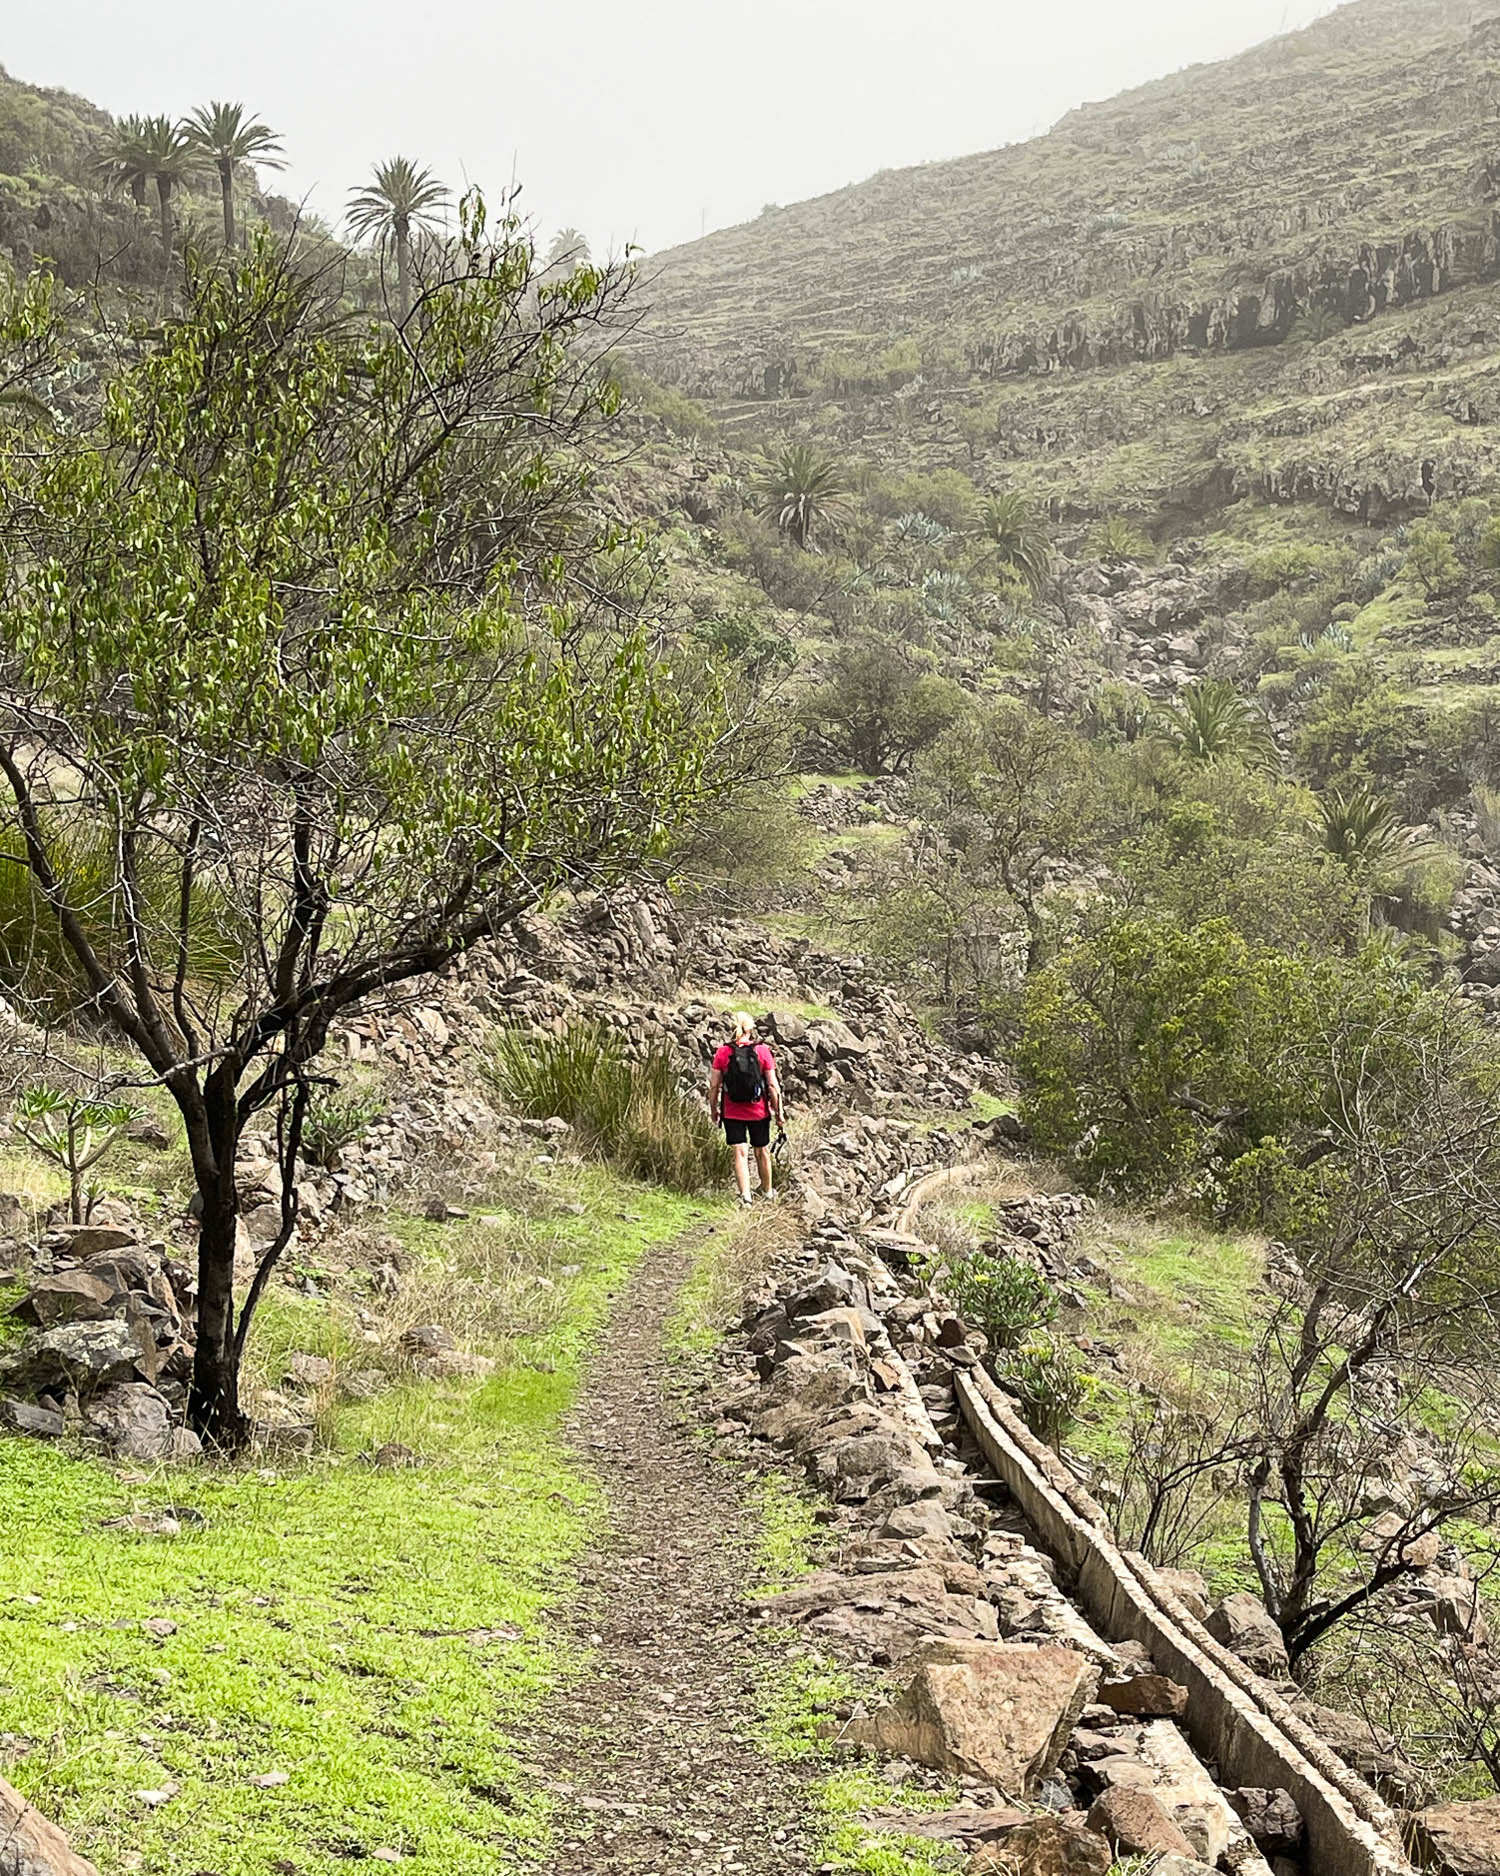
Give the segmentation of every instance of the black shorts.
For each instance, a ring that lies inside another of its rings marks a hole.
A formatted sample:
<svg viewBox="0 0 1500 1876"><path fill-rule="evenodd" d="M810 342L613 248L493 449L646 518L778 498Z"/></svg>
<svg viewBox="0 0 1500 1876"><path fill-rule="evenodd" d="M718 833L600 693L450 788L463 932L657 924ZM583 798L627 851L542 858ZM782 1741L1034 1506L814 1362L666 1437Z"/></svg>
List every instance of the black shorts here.
<svg viewBox="0 0 1500 1876"><path fill-rule="evenodd" d="M748 1143L756 1149L769 1148L771 1121L769 1116L759 1120L737 1120L726 1116L723 1120L726 1142L732 1146Z"/></svg>

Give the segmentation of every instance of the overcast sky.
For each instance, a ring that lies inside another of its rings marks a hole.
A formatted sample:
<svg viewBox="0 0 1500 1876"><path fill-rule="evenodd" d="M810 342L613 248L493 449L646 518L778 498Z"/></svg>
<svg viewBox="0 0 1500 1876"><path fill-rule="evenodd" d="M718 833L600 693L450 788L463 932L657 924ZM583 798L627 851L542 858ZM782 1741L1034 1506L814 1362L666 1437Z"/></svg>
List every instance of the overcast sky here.
<svg viewBox="0 0 1500 1876"><path fill-rule="evenodd" d="M522 205L544 232L574 224L599 248L634 241L652 251L888 168L985 150L1041 132L1071 106L1199 61L1219 58L1333 10L1324 0L966 0L590 0L523 6L492 0L157 0L145 7L114 0L17 0L0 29L0 60L16 78L73 89L115 113L180 113L210 98L240 99L284 135L289 164L282 186L333 221L373 161L400 152L429 165L452 184L522 182Z"/></svg>

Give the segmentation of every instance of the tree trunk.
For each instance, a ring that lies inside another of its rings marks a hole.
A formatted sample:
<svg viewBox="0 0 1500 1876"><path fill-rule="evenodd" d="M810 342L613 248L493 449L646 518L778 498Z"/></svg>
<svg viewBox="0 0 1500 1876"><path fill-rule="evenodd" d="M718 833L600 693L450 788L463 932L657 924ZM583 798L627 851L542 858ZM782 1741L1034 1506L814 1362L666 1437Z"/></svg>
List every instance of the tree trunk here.
<svg viewBox="0 0 1500 1876"><path fill-rule="evenodd" d="M228 1191L200 1192L204 1204L198 1255L197 1341L188 1408L188 1421L205 1441L231 1452L243 1446L249 1427L238 1400L238 1365L235 1346L234 1265L238 1209L231 1172Z"/></svg>
<svg viewBox="0 0 1500 1876"><path fill-rule="evenodd" d="M398 313L403 322L411 311L411 258L409 233L406 227L398 222L395 231L395 239L398 275Z"/></svg>
<svg viewBox="0 0 1500 1876"><path fill-rule="evenodd" d="M164 282L170 277L173 236L173 217L171 207L172 179L164 175L156 177L159 203L160 236L163 252L163 278Z"/></svg>
<svg viewBox="0 0 1500 1876"><path fill-rule="evenodd" d="M131 176L129 186L132 198L137 207L145 208L147 201L147 177L143 174L136 174Z"/></svg>
<svg viewBox="0 0 1500 1876"><path fill-rule="evenodd" d="M228 160L222 160L219 166L225 247L231 250L236 246L236 234L232 163Z"/></svg>
<svg viewBox="0 0 1500 1876"><path fill-rule="evenodd" d="M239 1406L234 1271L239 1206L235 1173L241 1123L235 1082L226 1063L209 1079L188 1119L197 1188L202 1209L198 1253L197 1341L188 1406L188 1423L207 1441L229 1452L243 1447L250 1427Z"/></svg>

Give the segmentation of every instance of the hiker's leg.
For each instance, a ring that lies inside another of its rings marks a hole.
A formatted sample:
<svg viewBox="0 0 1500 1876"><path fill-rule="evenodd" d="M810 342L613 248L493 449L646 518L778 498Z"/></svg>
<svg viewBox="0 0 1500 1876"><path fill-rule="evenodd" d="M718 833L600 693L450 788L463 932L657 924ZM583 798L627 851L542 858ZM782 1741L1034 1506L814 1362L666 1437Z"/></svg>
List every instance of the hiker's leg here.
<svg viewBox="0 0 1500 1876"><path fill-rule="evenodd" d="M759 1176L761 1192L769 1196L773 1190L773 1169L771 1153L769 1147L755 1147L755 1158Z"/></svg>
<svg viewBox="0 0 1500 1876"><path fill-rule="evenodd" d="M748 1143L742 1142L733 1145L734 1173L737 1187L741 1198L749 1200L750 1195L749 1168L749 1150Z"/></svg>

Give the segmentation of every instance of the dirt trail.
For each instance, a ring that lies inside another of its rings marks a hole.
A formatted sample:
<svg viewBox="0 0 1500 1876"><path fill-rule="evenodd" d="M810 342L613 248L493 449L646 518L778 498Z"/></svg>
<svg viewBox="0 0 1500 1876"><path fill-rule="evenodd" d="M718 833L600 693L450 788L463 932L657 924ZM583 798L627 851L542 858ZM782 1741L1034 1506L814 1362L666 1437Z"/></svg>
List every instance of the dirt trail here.
<svg viewBox="0 0 1500 1876"><path fill-rule="evenodd" d="M737 1494L733 1473L715 1461L671 1399L663 1335L692 1256L688 1242L655 1251L621 1299L570 1424L571 1438L601 1476L610 1511L610 1533L583 1568L584 1594L567 1618L583 1640L600 1636L590 1677L563 1691L544 1716L530 1755L546 1766L558 1800L552 1868L569 1876L677 1876L684 1871L732 1871L754 1876L783 1876L816 1868L807 1784L796 1769L770 1763L755 1747L756 1689L764 1668L743 1603L753 1564L755 1520Z"/></svg>

